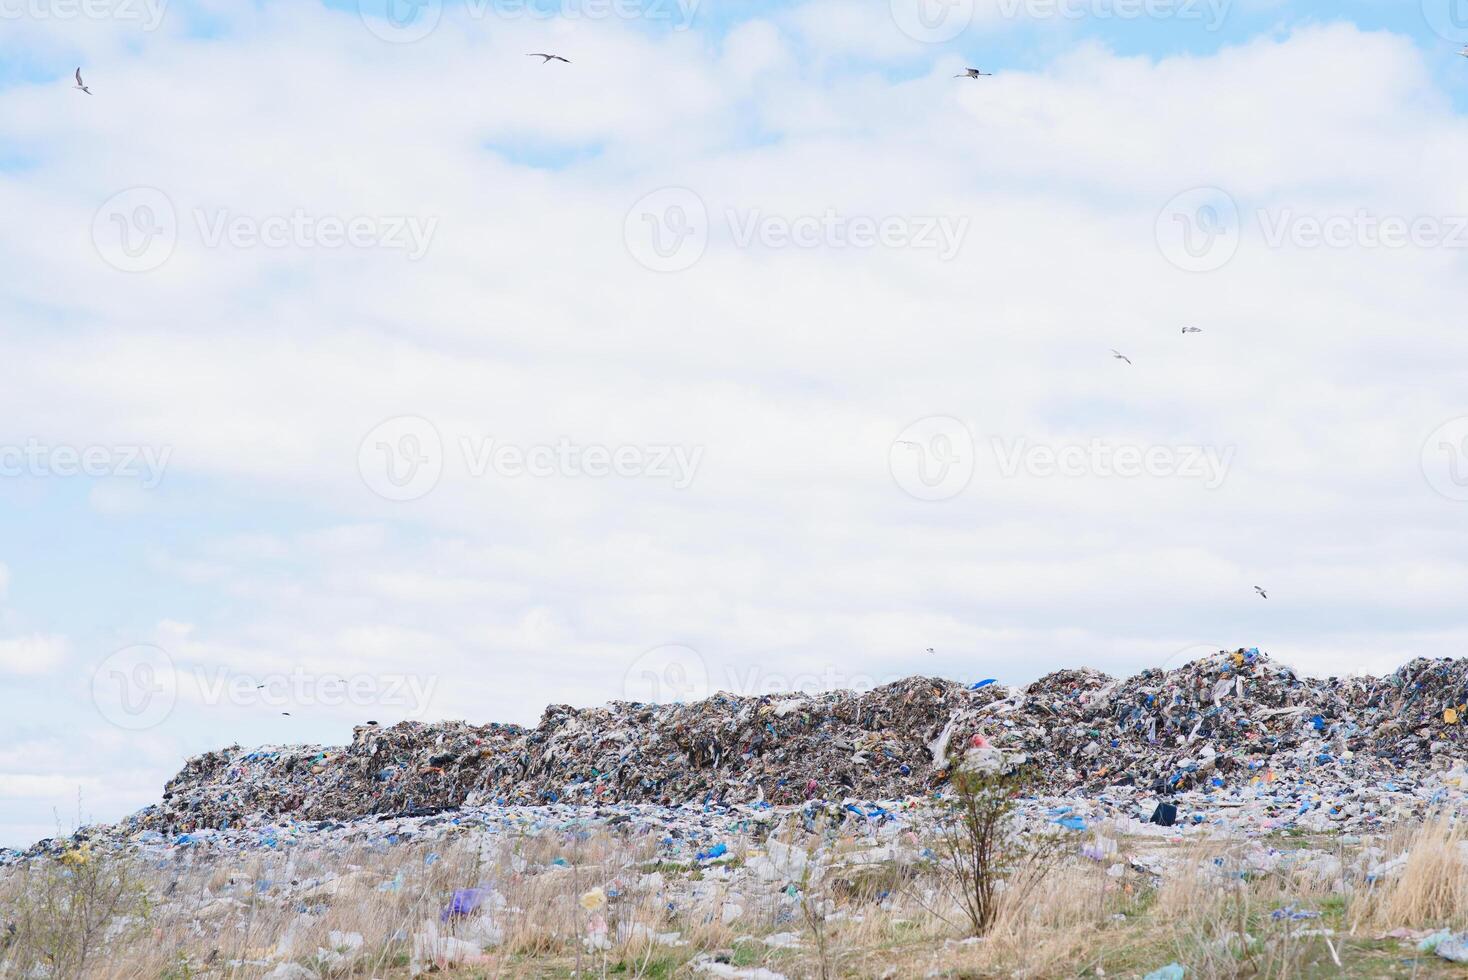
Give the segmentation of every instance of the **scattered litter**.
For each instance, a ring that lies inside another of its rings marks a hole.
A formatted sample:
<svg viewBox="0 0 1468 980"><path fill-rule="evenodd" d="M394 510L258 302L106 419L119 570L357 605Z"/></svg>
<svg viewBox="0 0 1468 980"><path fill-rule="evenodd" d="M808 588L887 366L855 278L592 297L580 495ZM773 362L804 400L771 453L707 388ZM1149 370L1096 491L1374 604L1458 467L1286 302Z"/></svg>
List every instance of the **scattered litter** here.
<svg viewBox="0 0 1468 980"><path fill-rule="evenodd" d="M1184 980L1187 971L1185 967L1175 961L1148 974L1143 980Z"/></svg>
<svg viewBox="0 0 1468 980"><path fill-rule="evenodd" d="M1432 951L1439 957L1458 963L1468 963L1468 933L1456 935L1451 935L1438 942Z"/></svg>
<svg viewBox="0 0 1468 980"><path fill-rule="evenodd" d="M695 972L708 974L726 980L787 980L785 975L760 967L736 967L731 964L717 961L705 954L694 960L692 967Z"/></svg>
<svg viewBox="0 0 1468 980"><path fill-rule="evenodd" d="M320 975L315 971L301 965L293 963L284 963L277 966L270 973L266 974L264 980L321 980Z"/></svg>

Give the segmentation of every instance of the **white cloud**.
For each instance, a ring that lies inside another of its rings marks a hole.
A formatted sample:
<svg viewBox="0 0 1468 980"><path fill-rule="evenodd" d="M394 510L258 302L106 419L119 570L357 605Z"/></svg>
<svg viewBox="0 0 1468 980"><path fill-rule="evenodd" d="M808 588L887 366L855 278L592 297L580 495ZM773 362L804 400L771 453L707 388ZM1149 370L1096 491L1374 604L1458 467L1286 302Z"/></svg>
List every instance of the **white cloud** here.
<svg viewBox="0 0 1468 980"><path fill-rule="evenodd" d="M34 634L23 637L0 640L0 671L18 675L38 675L47 673L64 663L67 652L67 642L64 636Z"/></svg>

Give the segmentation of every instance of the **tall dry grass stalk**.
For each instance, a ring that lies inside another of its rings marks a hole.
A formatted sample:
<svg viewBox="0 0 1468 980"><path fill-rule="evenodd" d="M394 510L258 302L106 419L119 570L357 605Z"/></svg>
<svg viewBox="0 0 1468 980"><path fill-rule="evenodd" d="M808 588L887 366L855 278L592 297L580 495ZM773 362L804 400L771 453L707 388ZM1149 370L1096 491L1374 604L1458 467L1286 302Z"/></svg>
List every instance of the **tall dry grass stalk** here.
<svg viewBox="0 0 1468 980"><path fill-rule="evenodd" d="M1416 928L1442 926L1461 928L1468 923L1468 838L1462 823L1443 816L1423 823L1398 828L1386 842L1384 859L1389 860L1405 854L1406 860L1399 874L1365 885L1352 903L1351 925L1356 929Z"/></svg>

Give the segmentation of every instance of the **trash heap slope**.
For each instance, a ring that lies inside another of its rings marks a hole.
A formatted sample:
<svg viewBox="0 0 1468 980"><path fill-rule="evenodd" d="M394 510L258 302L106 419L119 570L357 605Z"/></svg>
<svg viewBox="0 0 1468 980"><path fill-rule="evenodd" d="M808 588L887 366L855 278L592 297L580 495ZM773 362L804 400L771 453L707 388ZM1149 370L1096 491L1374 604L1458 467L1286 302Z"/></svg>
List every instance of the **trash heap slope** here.
<svg viewBox="0 0 1468 980"><path fill-rule="evenodd" d="M799 803L816 799L898 799L942 789L950 766L971 745L986 738L1011 758L1033 762L1047 791L1060 793L1128 785L1160 794L1293 782L1325 789L1448 767L1468 752L1468 734L1458 720L1468 715L1468 660L1415 660L1384 678L1315 679L1300 676L1254 649L1220 653L1169 671L1152 669L1122 681L1090 669L1057 671L1021 689L992 684L973 689L944 679L914 677L866 692L740 697L722 693L693 704L654 705L617 702L598 708L549 707L537 727L451 723L359 726L346 747L301 746L219 750L191 760L167 786L162 803L137 814L136 822L173 830L238 826L258 818L340 821L376 814L424 814L471 803Z"/></svg>

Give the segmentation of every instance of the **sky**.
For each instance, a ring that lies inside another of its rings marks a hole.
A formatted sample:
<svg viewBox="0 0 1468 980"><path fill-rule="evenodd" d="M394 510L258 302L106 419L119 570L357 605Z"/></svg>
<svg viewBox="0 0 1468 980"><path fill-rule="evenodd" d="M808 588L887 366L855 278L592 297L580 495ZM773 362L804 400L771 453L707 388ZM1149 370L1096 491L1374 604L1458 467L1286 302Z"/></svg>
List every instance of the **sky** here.
<svg viewBox="0 0 1468 980"><path fill-rule="evenodd" d="M1417 656L1457 656L1468 638L1468 183L1468 3L1390 0L745 0L352 1L0 0L0 718L0 846L17 846L152 803L187 757L224 745L347 741L353 723L456 718L535 724L545 706L871 686L916 673L1019 683L1083 663L1120 675L1248 645L1313 674L1384 673Z"/></svg>

